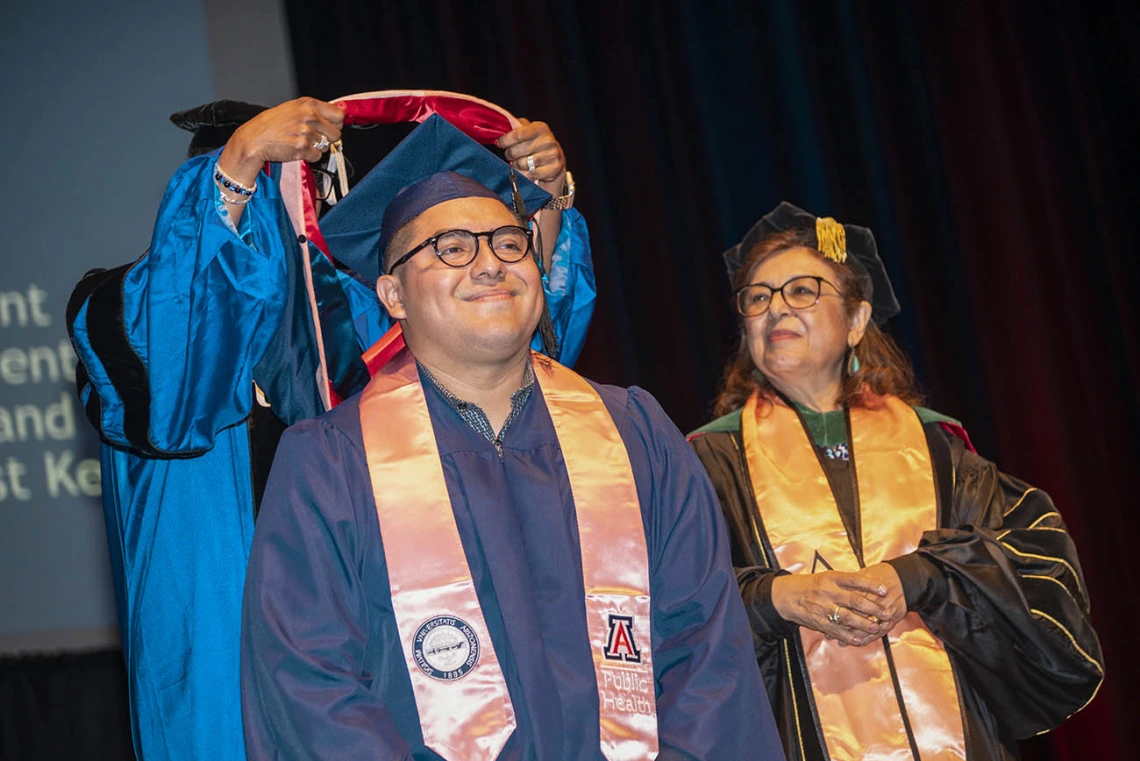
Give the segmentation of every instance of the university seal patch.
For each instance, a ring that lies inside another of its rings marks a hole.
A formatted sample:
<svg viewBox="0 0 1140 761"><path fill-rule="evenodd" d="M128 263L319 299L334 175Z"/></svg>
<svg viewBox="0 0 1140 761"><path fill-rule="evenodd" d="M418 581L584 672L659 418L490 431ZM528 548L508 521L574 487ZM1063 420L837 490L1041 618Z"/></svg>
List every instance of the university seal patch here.
<svg viewBox="0 0 1140 761"><path fill-rule="evenodd" d="M444 681L453 681L466 676L478 662L480 654L480 643L474 631L465 621L452 616L435 616L422 624L415 633L413 643L413 652L416 665L429 677Z"/></svg>

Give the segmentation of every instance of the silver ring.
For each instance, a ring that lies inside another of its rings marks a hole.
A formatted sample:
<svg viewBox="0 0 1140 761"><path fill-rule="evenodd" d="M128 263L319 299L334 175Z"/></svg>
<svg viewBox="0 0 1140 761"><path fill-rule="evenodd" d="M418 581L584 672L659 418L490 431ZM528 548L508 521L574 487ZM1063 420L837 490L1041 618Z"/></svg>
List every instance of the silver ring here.
<svg viewBox="0 0 1140 761"><path fill-rule="evenodd" d="M526 156L527 169L528 173L532 173L533 174L536 170L536 166L533 154Z"/></svg>
<svg viewBox="0 0 1140 761"><path fill-rule="evenodd" d="M842 606L837 605L834 611L828 616L828 620L837 625L839 624L839 614Z"/></svg>
<svg viewBox="0 0 1140 761"><path fill-rule="evenodd" d="M326 135L321 135L321 139L313 144L312 147L317 150L322 152L330 146L330 142Z"/></svg>

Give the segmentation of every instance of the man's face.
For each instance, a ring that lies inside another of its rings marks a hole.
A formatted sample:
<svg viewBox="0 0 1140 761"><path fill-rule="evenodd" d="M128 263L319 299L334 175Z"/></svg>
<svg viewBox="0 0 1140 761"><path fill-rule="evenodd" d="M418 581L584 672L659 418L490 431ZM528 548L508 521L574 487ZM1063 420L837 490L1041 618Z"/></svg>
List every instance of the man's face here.
<svg viewBox="0 0 1140 761"><path fill-rule="evenodd" d="M406 339L413 352L424 361L441 354L452 359L487 362L508 360L529 345L543 309L541 278L532 255L509 265L499 260L490 249L487 237L480 237L475 259L465 267L452 267L442 262L429 245L397 269L394 275L383 275L377 283L377 293L393 318L401 321ZM518 225L518 219L500 202L491 198L469 197L445 202L432 207L408 223L409 235L399 237L409 241L409 249L429 238L449 230L462 229L474 232L490 231L505 225ZM402 255L403 251L391 251L392 260Z"/></svg>

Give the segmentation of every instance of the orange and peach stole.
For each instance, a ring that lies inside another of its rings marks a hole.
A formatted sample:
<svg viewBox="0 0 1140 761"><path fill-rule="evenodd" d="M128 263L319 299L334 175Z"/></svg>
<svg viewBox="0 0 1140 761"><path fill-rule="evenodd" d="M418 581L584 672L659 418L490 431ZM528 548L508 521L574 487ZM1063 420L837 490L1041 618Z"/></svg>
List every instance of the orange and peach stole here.
<svg viewBox="0 0 1140 761"><path fill-rule="evenodd" d="M926 628L918 614L911 611L887 636L904 707L900 707L893 684L887 648L882 638L861 647L843 647L813 629L799 628L812 694L828 754L837 761L868 758L877 761L914 759L901 714L905 707L921 761L946 761L965 758L964 730L956 685L949 659L940 641ZM762 402L754 393L743 410L742 429L746 460L762 522L780 567L792 573L812 573L817 554L835 571L856 571L860 568L824 472L797 414L781 402ZM913 410L895 397L885 397L876 410L850 410L852 466L857 476L864 560L869 565L916 550L923 532L938 525L932 465L922 425Z"/></svg>
<svg viewBox="0 0 1140 761"><path fill-rule="evenodd" d="M426 745L450 761L489 761L497 757L516 725L509 694L481 611L448 496L430 417L413 356L404 350L375 375L360 399L362 430L385 551L395 615ZM583 378L537 354L533 363L559 438L577 510L586 590L586 607L599 693L602 749L608 761L651 759L656 756L657 740L649 622L648 557L632 471L620 436L600 398Z"/></svg>
<svg viewBox="0 0 1140 761"><path fill-rule="evenodd" d="M658 741L654 678L651 647L648 553L638 493L627 451L613 420L597 392L580 376L543 355L531 353L535 374L553 421L571 485L580 540L587 621L599 698L601 750L607 761L644 761L657 757Z"/></svg>
<svg viewBox="0 0 1140 761"><path fill-rule="evenodd" d="M493 761L516 727L515 713L480 605L452 510L433 429L414 358L404 350L375 375L362 393L360 408L362 434L380 526L398 631L413 689L425 745L448 761Z"/></svg>

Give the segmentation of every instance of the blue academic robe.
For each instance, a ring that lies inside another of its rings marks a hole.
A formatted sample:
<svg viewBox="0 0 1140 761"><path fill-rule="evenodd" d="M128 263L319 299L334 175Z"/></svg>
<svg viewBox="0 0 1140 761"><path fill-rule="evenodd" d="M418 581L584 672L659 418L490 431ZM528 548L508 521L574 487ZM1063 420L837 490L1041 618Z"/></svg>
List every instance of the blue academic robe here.
<svg viewBox="0 0 1140 761"><path fill-rule="evenodd" d="M253 529L256 484L250 469L267 468L273 447L256 447L266 417L279 427L320 414L317 336L303 284L301 250L283 207L277 182L264 174L237 230L220 213L211 155L188 160L171 180L159 212L149 253L130 265L90 274L78 287L68 310L73 342L79 357L80 398L88 418L101 434L102 487L108 540L119 611L120 632L128 670L136 756L145 761L164 759L239 761L245 758L239 706L239 642L241 591ZM330 376L346 398L368 379L358 356L390 327L373 291L332 266L312 248L311 264ZM566 211L547 280L547 299L567 364L577 359L593 307L594 290L588 238L581 214ZM255 403L255 380L272 404L272 417Z"/></svg>
<svg viewBox="0 0 1140 761"><path fill-rule="evenodd" d="M292 427L282 439L255 534L245 591L242 646L243 709L249 759L434 760L440 757L425 748L393 611L381 535L364 454L357 397L328 414ZM546 404L537 386L504 436L501 459L492 443L471 428L430 383L423 384L457 526L487 625L517 716L518 727L499 756L504 761L600 761L597 690L587 632L577 526L567 471ZM756 668L750 630L739 595L716 495L700 463L654 399L644 390L596 386L625 443L634 473L647 542L652 603L651 628L662 760L784 759L772 714Z"/></svg>

